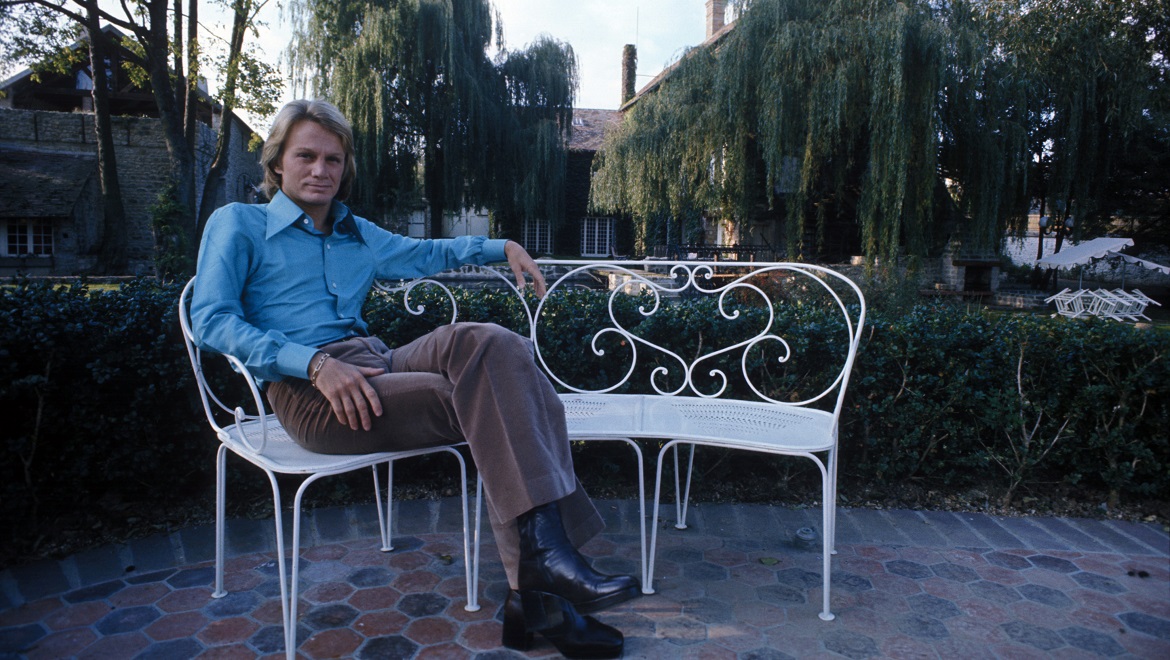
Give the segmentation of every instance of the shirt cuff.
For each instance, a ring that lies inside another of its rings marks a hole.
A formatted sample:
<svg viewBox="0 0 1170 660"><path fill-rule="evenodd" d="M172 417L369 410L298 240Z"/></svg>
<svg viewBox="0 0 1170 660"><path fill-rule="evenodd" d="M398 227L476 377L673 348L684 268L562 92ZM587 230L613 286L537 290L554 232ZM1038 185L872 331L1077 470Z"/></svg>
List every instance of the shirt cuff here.
<svg viewBox="0 0 1170 660"><path fill-rule="evenodd" d="M506 261L505 246L509 239L485 239L481 249L485 264L502 261Z"/></svg>
<svg viewBox="0 0 1170 660"><path fill-rule="evenodd" d="M313 356L319 351L315 348L289 342L283 345L279 350L276 357L277 371L284 375L306 379L309 365Z"/></svg>

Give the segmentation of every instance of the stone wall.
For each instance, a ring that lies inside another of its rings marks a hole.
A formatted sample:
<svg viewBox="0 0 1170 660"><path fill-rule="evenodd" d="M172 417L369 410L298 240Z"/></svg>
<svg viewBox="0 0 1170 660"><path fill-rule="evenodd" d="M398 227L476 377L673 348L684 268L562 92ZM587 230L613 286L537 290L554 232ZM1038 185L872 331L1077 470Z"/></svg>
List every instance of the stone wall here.
<svg viewBox="0 0 1170 660"><path fill-rule="evenodd" d="M160 120L147 117L112 117L118 173L128 227L129 274L148 274L153 272L154 239L150 211L167 181L171 169ZM13 149L96 156L96 133L92 114L0 109L0 144ZM54 265L51 274L76 274L93 265L101 236L101 208L94 212L74 211L74 227L65 222L54 230ZM236 119L236 127L227 180L225 201L251 201L251 186L261 181L258 154L246 151L250 130ZM215 148L216 132L207 126L199 123L196 152L196 183L198 200ZM100 200L84 194L78 204L100 204Z"/></svg>

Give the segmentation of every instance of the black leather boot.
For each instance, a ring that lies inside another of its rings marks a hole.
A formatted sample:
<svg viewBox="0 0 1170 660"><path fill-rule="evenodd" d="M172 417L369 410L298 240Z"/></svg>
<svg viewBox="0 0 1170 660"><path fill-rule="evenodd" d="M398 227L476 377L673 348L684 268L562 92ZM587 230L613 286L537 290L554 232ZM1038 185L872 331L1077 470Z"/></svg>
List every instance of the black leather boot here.
<svg viewBox="0 0 1170 660"><path fill-rule="evenodd" d="M608 576L593 570L568 539L564 529L557 503L553 502L532 509L518 518L520 560L518 576L519 590L554 594L567 600L582 613L595 612L636 597L641 589L638 580L631 576Z"/></svg>
<svg viewBox="0 0 1170 660"><path fill-rule="evenodd" d="M624 645L624 638L621 632L589 616L581 616L566 599L547 593L532 591L521 592L509 591L505 604L502 640L505 647L522 651L530 650L535 632L541 634L565 657L571 659L590 659L615 658L621 655Z"/></svg>

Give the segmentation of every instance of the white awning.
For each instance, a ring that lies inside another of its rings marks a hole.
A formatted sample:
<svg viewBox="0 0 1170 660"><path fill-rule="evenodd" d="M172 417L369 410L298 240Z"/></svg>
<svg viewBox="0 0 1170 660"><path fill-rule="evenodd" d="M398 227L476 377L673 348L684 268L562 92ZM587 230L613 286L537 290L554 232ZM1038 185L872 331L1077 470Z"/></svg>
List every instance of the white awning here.
<svg viewBox="0 0 1170 660"><path fill-rule="evenodd" d="M1129 255L1118 254L1119 257L1128 263L1138 265L1142 267L1160 272L1163 274L1170 275L1170 267Z"/></svg>
<svg viewBox="0 0 1170 660"><path fill-rule="evenodd" d="M1040 259L1037 263L1045 266L1057 268L1067 268L1091 263L1093 260L1120 256L1120 250L1135 243L1129 238L1106 238L1102 237L1090 240L1071 247L1066 247L1059 252Z"/></svg>

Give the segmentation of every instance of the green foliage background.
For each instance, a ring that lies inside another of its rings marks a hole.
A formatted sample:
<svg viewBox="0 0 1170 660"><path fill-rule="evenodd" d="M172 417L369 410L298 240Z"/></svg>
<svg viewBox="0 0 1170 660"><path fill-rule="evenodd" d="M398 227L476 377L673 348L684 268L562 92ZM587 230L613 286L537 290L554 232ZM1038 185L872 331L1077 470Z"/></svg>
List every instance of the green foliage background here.
<svg viewBox="0 0 1170 660"><path fill-rule="evenodd" d="M1170 487L1170 334L1109 322L1084 322L1016 314L992 315L945 304L922 304L903 309L870 312L841 423L841 493L846 495L863 484L913 481L937 489L980 488L1004 500L1023 489L1056 484L1109 494L1114 502L1161 497ZM77 509L78 503L116 494L123 501L155 502L170 497L212 497L214 441L205 423L175 315L179 285L142 279L110 291L18 281L0 291L0 405L10 415L0 434L6 460L0 463L0 509L10 544L33 543L25 536L45 520ZM582 290L562 298L541 325L543 355L560 378L600 388L621 378L622 345L611 341L608 366L587 351L591 325L606 315L604 295ZM779 312L779 327L790 326L796 360L779 369L765 355L753 356L748 369L763 372L770 391L794 393L824 383L825 368L841 355L830 343L817 340L840 332L839 322L814 310L799 314ZM720 345L760 319L747 307L739 330L720 322L710 301L685 299L666 306L651 320L638 320L639 297L631 297L615 312L643 336ZM365 310L373 332L396 346L449 319L449 305L436 290L415 290L411 303L427 307L423 317L407 314L399 296L372 295ZM809 480L785 458L744 460L707 454L696 493L703 497L703 482L753 482L761 500L785 499L793 478ZM462 320L493 320L515 329L525 325L522 309L508 293L456 290ZM628 449L608 442L580 448L583 479L630 480ZM214 378L238 379L226 370Z"/></svg>

